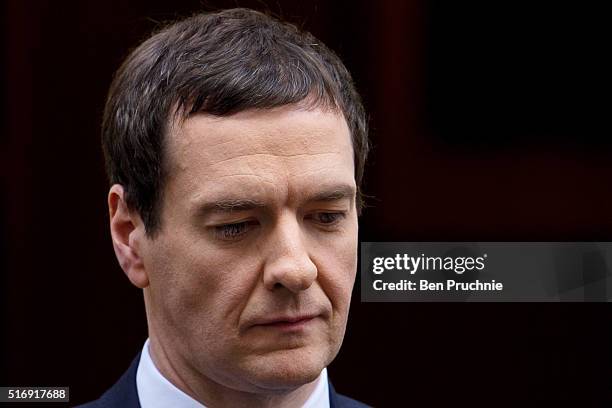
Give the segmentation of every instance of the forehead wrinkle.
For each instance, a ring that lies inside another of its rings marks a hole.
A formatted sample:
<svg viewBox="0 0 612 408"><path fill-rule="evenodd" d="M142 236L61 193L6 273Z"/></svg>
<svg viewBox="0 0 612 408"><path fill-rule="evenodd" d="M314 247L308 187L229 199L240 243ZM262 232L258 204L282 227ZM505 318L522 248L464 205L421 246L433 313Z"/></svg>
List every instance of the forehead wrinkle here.
<svg viewBox="0 0 612 408"><path fill-rule="evenodd" d="M292 170L288 175L291 176L307 177L312 176L324 177L328 176L338 178L337 166L330 164L331 165L321 166L314 168L303 167ZM350 175L351 177L349 181L353 181L354 179L352 172Z"/></svg>
<svg viewBox="0 0 612 408"><path fill-rule="evenodd" d="M190 199L191 206L200 206L201 202L216 201L226 199L244 199L253 200L261 202L269 202L271 197L277 196L280 187L277 183L267 180L260 175L254 174L235 173L220 176L213 181L202 185L197 190ZM227 183L223 182L218 182L224 179L243 178L245 177L258 179L254 182L245 182L244 180L235 182L231 181Z"/></svg>
<svg viewBox="0 0 612 408"><path fill-rule="evenodd" d="M230 157L221 159L218 161L211 164L211 166L219 165L228 161L244 158L264 156L269 156L281 158L290 158L310 157L324 155L338 155L342 153L337 151L333 151L331 152L305 153L293 154L264 153L251 153L239 154L235 156Z"/></svg>
<svg viewBox="0 0 612 408"><path fill-rule="evenodd" d="M338 181L342 184L349 185L354 184L353 171L348 174L338 173L336 165L328 161L319 164L314 168L306 166L271 165L269 161L258 161L242 160L242 167L228 166L228 174L223 174L223 167L220 161L221 169L214 170L216 174L200 186L198 190L208 190L212 189L217 191L228 190L230 195L248 198L255 197L259 199L265 198L268 203L272 201L279 205L287 205L301 200L308 196L310 191L315 190L316 186L309 182L316 174L319 181ZM245 159L243 155L234 159ZM288 157L281 156L282 161ZM337 154L334 152L322 154ZM232 159L226 159L222 162L226 162ZM238 177L238 181L231 180ZM257 165L263 165L263 168ZM266 184L269 188L264 187Z"/></svg>

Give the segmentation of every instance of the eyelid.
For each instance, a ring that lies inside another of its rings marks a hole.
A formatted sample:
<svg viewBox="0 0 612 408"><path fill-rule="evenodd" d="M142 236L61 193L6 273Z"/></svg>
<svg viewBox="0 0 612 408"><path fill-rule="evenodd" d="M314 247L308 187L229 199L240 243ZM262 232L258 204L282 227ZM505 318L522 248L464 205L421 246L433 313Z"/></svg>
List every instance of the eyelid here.
<svg viewBox="0 0 612 408"><path fill-rule="evenodd" d="M321 226L326 227L330 227L334 226L347 217L347 211L337 210L324 210L322 211L317 211L310 213L312 214L306 218L314 218L317 223ZM321 222L315 219L320 214L331 215L337 218L330 222Z"/></svg>
<svg viewBox="0 0 612 408"><path fill-rule="evenodd" d="M226 225L237 224L245 222L256 221L256 220L253 216L235 213L225 213L217 216L212 216L208 218L205 222L205 226L213 228Z"/></svg>
<svg viewBox="0 0 612 408"><path fill-rule="evenodd" d="M210 226L212 229L214 236L218 239L222 241L228 241L230 242L239 240L252 229L258 226L258 221L251 219L248 219L240 221L223 223Z"/></svg>

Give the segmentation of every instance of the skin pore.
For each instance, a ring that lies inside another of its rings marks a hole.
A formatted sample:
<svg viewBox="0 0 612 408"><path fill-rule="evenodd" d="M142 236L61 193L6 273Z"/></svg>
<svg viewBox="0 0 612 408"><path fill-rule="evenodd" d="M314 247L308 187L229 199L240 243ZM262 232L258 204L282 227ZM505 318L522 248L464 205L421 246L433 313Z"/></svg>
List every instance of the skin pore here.
<svg viewBox="0 0 612 408"><path fill-rule="evenodd" d="M120 264L133 284L143 289L150 337L150 352L157 369L174 385L207 406L264 407L300 407L311 393L321 372L336 356L343 339L357 264L357 222L353 154L350 133L342 115L330 110L289 105L273 109L249 110L225 117L197 114L170 129L166 145L168 176L164 187L161 214L161 230L152 238L146 235L143 223L137 213L126 208L121 185L114 185L108 195L114 248Z"/></svg>

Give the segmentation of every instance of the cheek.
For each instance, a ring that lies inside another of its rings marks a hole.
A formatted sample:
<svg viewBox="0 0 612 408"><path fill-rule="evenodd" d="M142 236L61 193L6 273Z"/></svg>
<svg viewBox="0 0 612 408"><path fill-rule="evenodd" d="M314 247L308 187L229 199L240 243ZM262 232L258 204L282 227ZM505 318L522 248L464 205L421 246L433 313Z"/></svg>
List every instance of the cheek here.
<svg viewBox="0 0 612 408"><path fill-rule="evenodd" d="M319 271L319 281L323 289L326 293L335 311L339 311L346 315L348 312L353 286L355 281L357 264L357 223L355 219L340 236L335 236L317 245L316 257L316 261Z"/></svg>
<svg viewBox="0 0 612 408"><path fill-rule="evenodd" d="M175 239L155 247L151 252L147 268L149 272L151 293L155 306L168 322L177 329L197 332L203 336L206 332L222 330L226 332L231 329L232 323L237 321L253 284L249 272L254 266L242 263L239 255L226 253L222 250L211 250L202 245L193 244L198 241L194 239L183 240Z"/></svg>

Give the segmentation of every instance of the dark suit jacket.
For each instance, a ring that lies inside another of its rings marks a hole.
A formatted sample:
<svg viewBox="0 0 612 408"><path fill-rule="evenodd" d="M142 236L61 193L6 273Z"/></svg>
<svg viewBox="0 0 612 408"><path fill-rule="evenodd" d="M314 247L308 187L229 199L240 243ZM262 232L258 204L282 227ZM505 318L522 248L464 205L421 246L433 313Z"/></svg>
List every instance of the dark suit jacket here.
<svg viewBox="0 0 612 408"><path fill-rule="evenodd" d="M136 385L136 377L137 369L140 358L140 354L134 359L129 368L116 383L97 400L79 406L76 408L140 408ZM329 383L330 408L367 408L368 406L362 403L337 393L334 389L331 383Z"/></svg>

